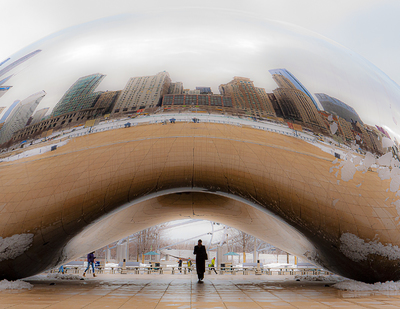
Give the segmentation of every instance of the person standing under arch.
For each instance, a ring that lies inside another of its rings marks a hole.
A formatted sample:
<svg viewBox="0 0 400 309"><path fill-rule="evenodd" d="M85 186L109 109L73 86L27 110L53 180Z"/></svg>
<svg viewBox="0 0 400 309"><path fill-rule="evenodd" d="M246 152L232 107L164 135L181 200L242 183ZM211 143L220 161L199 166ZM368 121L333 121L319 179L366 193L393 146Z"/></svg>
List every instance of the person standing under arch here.
<svg viewBox="0 0 400 309"><path fill-rule="evenodd" d="M205 262L208 258L205 246L202 245L202 241L200 238L198 241L198 245L195 246L193 254L196 255L196 269L198 277L198 282L200 283L204 279L205 267Z"/></svg>

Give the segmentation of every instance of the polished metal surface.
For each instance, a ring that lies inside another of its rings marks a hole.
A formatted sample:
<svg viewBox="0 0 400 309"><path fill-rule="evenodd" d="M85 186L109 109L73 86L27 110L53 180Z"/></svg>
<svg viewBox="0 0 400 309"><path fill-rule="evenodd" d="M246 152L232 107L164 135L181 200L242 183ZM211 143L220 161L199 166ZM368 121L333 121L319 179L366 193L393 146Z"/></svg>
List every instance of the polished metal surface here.
<svg viewBox="0 0 400 309"><path fill-rule="evenodd" d="M5 107L0 115L0 275L5 278L25 277L55 266L146 227L178 218L201 218L219 221L234 226L341 275L368 282L400 279L399 262L400 174L398 150L400 88L382 72L356 54L314 33L295 27L227 10L175 9L111 17L61 31L29 46L0 63L0 108Z"/></svg>

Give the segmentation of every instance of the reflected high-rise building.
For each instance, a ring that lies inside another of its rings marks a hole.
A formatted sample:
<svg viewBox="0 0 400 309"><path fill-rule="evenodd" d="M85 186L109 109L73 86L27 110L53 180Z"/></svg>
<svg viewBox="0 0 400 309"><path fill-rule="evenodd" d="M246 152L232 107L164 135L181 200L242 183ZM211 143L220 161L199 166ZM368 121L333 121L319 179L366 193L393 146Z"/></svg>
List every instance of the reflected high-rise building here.
<svg viewBox="0 0 400 309"><path fill-rule="evenodd" d="M70 87L57 104L52 112L52 116L56 116L70 112L87 109L89 108L93 108L102 92L94 92L94 91L105 77L105 75L98 73L86 76L80 78Z"/></svg>
<svg viewBox="0 0 400 309"><path fill-rule="evenodd" d="M4 75L5 74L13 69L24 62L31 58L37 54L41 52L40 48L18 59L7 66L0 70L0 76ZM3 64L5 62L4 60Z"/></svg>
<svg viewBox="0 0 400 309"><path fill-rule="evenodd" d="M121 90L117 91L108 91L101 94L94 107L94 109L98 111L96 113L100 112L102 114L111 113L118 99L122 92Z"/></svg>
<svg viewBox="0 0 400 309"><path fill-rule="evenodd" d="M310 98L310 99L317 109L318 110L320 110L320 108L315 100L311 94L299 80L292 74L287 70L285 69L272 69L274 70L269 70L269 71L280 88L295 88L301 91ZM281 77L285 77L286 78L281 78Z"/></svg>
<svg viewBox="0 0 400 309"><path fill-rule="evenodd" d="M353 122L355 121L359 122L363 123L362 122L357 112L352 107L337 99L326 94L322 93L316 93L315 95L323 107L325 111L336 115L345 119L349 122Z"/></svg>
<svg viewBox="0 0 400 309"><path fill-rule="evenodd" d="M175 82L173 83L171 82L169 87L168 94L182 94L183 92L183 83L181 82Z"/></svg>
<svg viewBox="0 0 400 309"><path fill-rule="evenodd" d="M7 110L0 120L0 123L6 122L5 121L12 111L17 105L20 101L21 100L17 100L13 102L13 103Z"/></svg>
<svg viewBox="0 0 400 309"><path fill-rule="evenodd" d="M40 102L46 94L43 90L39 92L34 94L25 99L18 103L16 107L11 112L0 131L0 145L8 141L12 138L12 134L26 126L28 120L31 116Z"/></svg>
<svg viewBox="0 0 400 309"><path fill-rule="evenodd" d="M196 90L200 90L200 94L213 94L213 93L210 87L196 87Z"/></svg>
<svg viewBox="0 0 400 309"><path fill-rule="evenodd" d="M274 89L273 91L279 106L279 110L282 114L283 118L299 122L317 129L322 132L326 132L327 129L324 122L315 105L308 95L304 93L304 91L297 89L289 79L282 75L274 74L273 78L281 88Z"/></svg>
<svg viewBox="0 0 400 309"><path fill-rule="evenodd" d="M47 107L48 108L43 108L35 112L28 122L27 121L27 125L31 125L35 124L39 122L44 118L46 113L48 112L49 108Z"/></svg>
<svg viewBox="0 0 400 309"><path fill-rule="evenodd" d="M271 101L265 90L266 89L255 87L252 81L248 78L235 76L233 80L226 84L220 84L219 89L220 93L224 96L228 96L232 97L233 107L237 109L241 109L248 112L255 113L263 114L276 117L276 114Z"/></svg>
<svg viewBox="0 0 400 309"><path fill-rule="evenodd" d="M113 113L134 112L140 109L153 108L160 104L163 95L167 94L171 83L171 80L168 73L164 71L152 76L148 76L134 77L130 78L118 99L113 110Z"/></svg>

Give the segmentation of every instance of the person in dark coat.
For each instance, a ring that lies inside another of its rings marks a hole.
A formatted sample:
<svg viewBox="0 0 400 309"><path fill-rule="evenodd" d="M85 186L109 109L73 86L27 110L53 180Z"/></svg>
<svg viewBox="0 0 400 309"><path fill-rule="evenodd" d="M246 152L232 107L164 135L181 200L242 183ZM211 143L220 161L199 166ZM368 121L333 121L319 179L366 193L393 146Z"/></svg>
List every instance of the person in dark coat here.
<svg viewBox="0 0 400 309"><path fill-rule="evenodd" d="M178 269L180 272L181 274L182 272L182 259L180 258L178 262Z"/></svg>
<svg viewBox="0 0 400 309"><path fill-rule="evenodd" d="M94 251L90 253L87 256L87 260L88 264L86 269L83 274L84 278L85 276L87 271L89 270L91 264L92 268L93 274L93 277L96 277L94 267L94 261L96 257L94 255Z"/></svg>
<svg viewBox="0 0 400 309"><path fill-rule="evenodd" d="M205 246L202 245L202 241L200 238L198 241L198 245L194 247L194 251L193 254L196 255L196 267L198 278L198 282L202 282L204 278L205 268L205 262L208 258Z"/></svg>

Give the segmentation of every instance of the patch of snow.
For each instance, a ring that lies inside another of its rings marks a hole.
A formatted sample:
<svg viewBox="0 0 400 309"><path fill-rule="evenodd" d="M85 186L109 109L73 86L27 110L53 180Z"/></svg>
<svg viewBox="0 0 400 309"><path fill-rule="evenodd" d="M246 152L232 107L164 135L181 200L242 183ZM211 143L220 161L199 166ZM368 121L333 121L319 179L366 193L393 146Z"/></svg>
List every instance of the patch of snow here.
<svg viewBox="0 0 400 309"><path fill-rule="evenodd" d="M366 260L369 254L374 254L382 256L392 260L400 259L400 250L397 246L393 246L390 244L386 245L386 246L376 240L374 241L366 242L362 239L355 235L351 233L342 233L340 240L340 251L347 257L352 260L356 262Z"/></svg>
<svg viewBox="0 0 400 309"><path fill-rule="evenodd" d="M25 252L31 245L33 240L33 234L16 234L12 236L4 238L0 237L0 262L8 259L13 259L19 256Z"/></svg>
<svg viewBox="0 0 400 309"><path fill-rule="evenodd" d="M366 169L370 168L373 164L375 164L376 159L375 158L371 153L367 153L363 161L363 165L367 168Z"/></svg>
<svg viewBox="0 0 400 309"><path fill-rule="evenodd" d="M47 279L64 280L80 280L82 277L80 275L74 274L68 274L54 273L51 273L47 274Z"/></svg>
<svg viewBox="0 0 400 309"><path fill-rule="evenodd" d="M382 180L390 179L390 175L391 173L389 168L387 167L382 167L378 169L378 175L381 179Z"/></svg>
<svg viewBox="0 0 400 309"><path fill-rule="evenodd" d="M293 278L295 279L299 279L301 281L325 281L336 282L340 282L344 280L342 277L335 275L329 275L325 276L321 275L297 275Z"/></svg>
<svg viewBox="0 0 400 309"><path fill-rule="evenodd" d="M390 191L393 192L397 192L399 190L400 184L400 175L396 175L398 176L392 177L392 179L390 183Z"/></svg>
<svg viewBox="0 0 400 309"><path fill-rule="evenodd" d="M395 291L400 290L400 282L388 281L383 283L379 282L377 282L373 284L367 284L367 283L350 280L345 280L345 281L337 283L336 284L331 287L333 287L340 290L355 291Z"/></svg>
<svg viewBox="0 0 400 309"><path fill-rule="evenodd" d="M333 206L337 205L336 204L339 200L340 199L336 199L334 200L333 201Z"/></svg>
<svg viewBox="0 0 400 309"><path fill-rule="evenodd" d="M394 144L394 142L390 139L386 137L383 137L382 142L382 146L383 148L392 147Z"/></svg>
<svg viewBox="0 0 400 309"><path fill-rule="evenodd" d="M1 281L0 282L0 290L19 290L26 289L31 290L33 287L33 285L27 282L21 280L11 281L5 279Z"/></svg>
<svg viewBox="0 0 400 309"><path fill-rule="evenodd" d="M341 170L341 179L345 181L347 181L351 180L356 172L356 168L353 162L352 162L348 160L343 166Z"/></svg>
<svg viewBox="0 0 400 309"><path fill-rule="evenodd" d="M393 153L389 152L377 159L377 163L382 166L382 165L385 166L390 166L391 164L392 158L392 154Z"/></svg>

